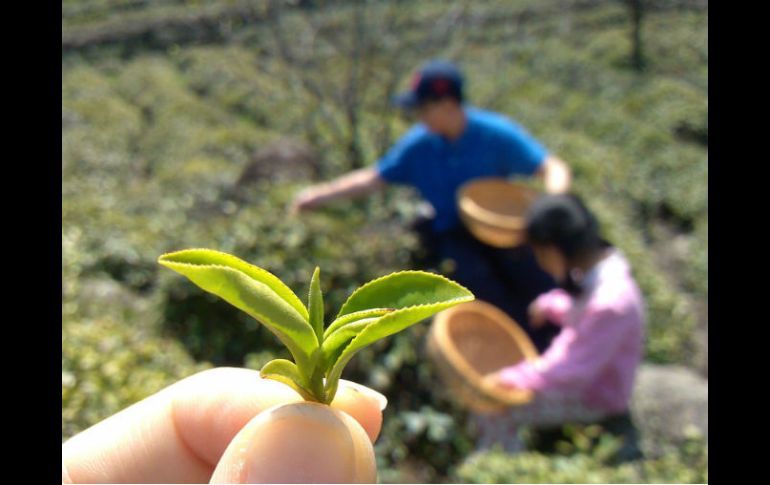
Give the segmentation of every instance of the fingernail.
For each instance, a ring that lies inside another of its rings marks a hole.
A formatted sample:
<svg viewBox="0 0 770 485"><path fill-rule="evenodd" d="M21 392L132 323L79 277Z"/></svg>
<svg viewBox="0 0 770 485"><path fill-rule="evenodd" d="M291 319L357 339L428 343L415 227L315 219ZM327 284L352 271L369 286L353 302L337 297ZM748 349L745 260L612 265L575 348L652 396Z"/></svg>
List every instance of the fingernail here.
<svg viewBox="0 0 770 485"><path fill-rule="evenodd" d="M387 398L382 394L370 388L354 382L341 379L339 385L341 387L346 387L363 394L373 398L377 401L380 407L380 411L384 411L387 406L388 402Z"/></svg>
<svg viewBox="0 0 770 485"><path fill-rule="evenodd" d="M279 406L263 413L257 419L262 421L256 425L255 433L247 451L244 465L246 483L354 483L366 480L367 473L362 473L362 462L367 464L366 468L374 469L373 451L363 430L351 429L351 418L324 405L312 403L298 403L291 405ZM372 478L376 478L376 470Z"/></svg>

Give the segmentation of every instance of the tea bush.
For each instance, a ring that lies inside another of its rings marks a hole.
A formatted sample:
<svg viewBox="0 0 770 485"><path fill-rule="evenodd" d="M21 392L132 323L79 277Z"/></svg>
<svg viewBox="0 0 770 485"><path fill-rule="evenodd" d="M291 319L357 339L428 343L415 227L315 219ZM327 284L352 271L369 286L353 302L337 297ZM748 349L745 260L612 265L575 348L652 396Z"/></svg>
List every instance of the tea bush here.
<svg viewBox="0 0 770 485"><path fill-rule="evenodd" d="M580 452L566 455L548 455L532 452L515 455L509 455L499 451L485 452L471 457L456 469L456 478L459 483L683 483L708 483L708 446L700 440L693 440L681 448L673 449L661 458L642 460L613 465L607 463L593 451Z"/></svg>

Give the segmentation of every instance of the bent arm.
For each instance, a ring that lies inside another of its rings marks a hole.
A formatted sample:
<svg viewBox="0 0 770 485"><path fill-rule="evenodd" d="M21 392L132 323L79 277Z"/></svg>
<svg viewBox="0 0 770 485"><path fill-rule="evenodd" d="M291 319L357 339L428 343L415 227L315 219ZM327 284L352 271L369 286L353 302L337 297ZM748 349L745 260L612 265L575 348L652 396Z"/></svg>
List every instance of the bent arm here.
<svg viewBox="0 0 770 485"><path fill-rule="evenodd" d="M569 167L564 161L553 155L548 155L535 175L543 180L546 193L555 194L565 193L569 191L571 184L572 175Z"/></svg>
<svg viewBox="0 0 770 485"><path fill-rule="evenodd" d="M560 288L556 288L540 295L534 300L533 305L540 311L543 316L551 322L560 326L564 326L566 317L572 307L573 303L572 297L564 290Z"/></svg>
<svg viewBox="0 0 770 485"><path fill-rule="evenodd" d="M604 309L586 317L585 321L580 324L582 329L574 333L569 346L557 352L547 352L534 362L526 362L503 369L500 373L500 381L505 386L541 391L549 389L558 389L567 390L584 388L593 381L610 360L617 355L617 349L623 344L627 334L639 325L637 316L631 313L624 313L611 309Z"/></svg>
<svg viewBox="0 0 770 485"><path fill-rule="evenodd" d="M370 167L351 172L329 182L315 185L307 188L296 196L292 204L291 211L295 213L300 211L313 209L335 200L353 198L369 194L384 187L387 183L379 174L378 170L374 167Z"/></svg>

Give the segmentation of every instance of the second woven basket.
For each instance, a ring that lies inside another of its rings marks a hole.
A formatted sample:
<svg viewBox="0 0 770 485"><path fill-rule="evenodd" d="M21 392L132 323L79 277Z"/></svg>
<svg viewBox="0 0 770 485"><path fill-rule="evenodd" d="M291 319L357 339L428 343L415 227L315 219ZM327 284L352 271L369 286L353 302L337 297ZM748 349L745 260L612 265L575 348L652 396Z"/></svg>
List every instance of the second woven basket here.
<svg viewBox="0 0 770 485"><path fill-rule="evenodd" d="M437 314L433 321L428 335L427 350L438 370L439 376L447 387L453 399L475 412L493 412L512 406L526 404L534 395L527 390L510 390L484 385L483 380L485 375L525 360L532 360L538 358L538 352L528 336L520 326L501 310L486 302L477 300L461 304Z"/></svg>

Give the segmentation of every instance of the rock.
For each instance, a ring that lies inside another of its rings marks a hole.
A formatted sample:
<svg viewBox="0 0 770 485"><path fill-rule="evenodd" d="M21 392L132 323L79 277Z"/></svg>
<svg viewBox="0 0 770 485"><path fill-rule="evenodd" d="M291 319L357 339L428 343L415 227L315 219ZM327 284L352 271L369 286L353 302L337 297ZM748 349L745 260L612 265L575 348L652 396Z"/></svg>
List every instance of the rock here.
<svg viewBox="0 0 770 485"><path fill-rule="evenodd" d="M289 181L308 180L314 178L317 174L319 160L317 155L311 147L299 141L290 139L282 139L266 145L257 149L235 183L235 188L239 189L261 179L268 179L272 181Z"/></svg>
<svg viewBox="0 0 770 485"><path fill-rule="evenodd" d="M643 364L638 371L636 384L632 398L631 407L632 416L641 436L642 447L647 455L659 456L664 451L666 445L677 445L697 434L708 440L708 381L692 370L680 366Z"/></svg>

